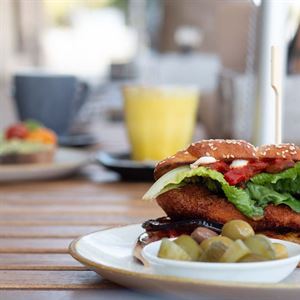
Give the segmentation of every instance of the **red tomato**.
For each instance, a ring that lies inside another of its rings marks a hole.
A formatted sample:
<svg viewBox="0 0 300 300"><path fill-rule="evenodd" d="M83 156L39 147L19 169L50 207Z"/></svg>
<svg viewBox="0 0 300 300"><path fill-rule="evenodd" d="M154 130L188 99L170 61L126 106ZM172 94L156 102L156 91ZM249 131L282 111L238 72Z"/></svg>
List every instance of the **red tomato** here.
<svg viewBox="0 0 300 300"><path fill-rule="evenodd" d="M224 176L225 180L231 185L235 185L242 182L248 181L250 178L266 169L268 167L268 163L264 162L249 162L246 166L239 168L232 169L225 173Z"/></svg>
<svg viewBox="0 0 300 300"><path fill-rule="evenodd" d="M228 164L222 161L218 161L218 162L213 163L208 166L210 168L219 172L223 173L223 174L229 170L229 168Z"/></svg>
<svg viewBox="0 0 300 300"><path fill-rule="evenodd" d="M5 135L6 139L14 139L12 138L21 139L25 139L28 134L28 130L24 124L22 123L18 123L16 124L11 126L6 130Z"/></svg>
<svg viewBox="0 0 300 300"><path fill-rule="evenodd" d="M246 180L246 173L244 168L235 168L237 169L233 169L225 173L224 176L225 180L231 185L235 185Z"/></svg>
<svg viewBox="0 0 300 300"><path fill-rule="evenodd" d="M275 159L272 163L271 161L269 165L266 169L266 172L269 173L278 173L286 169L294 166L295 164L296 163L292 160L280 159Z"/></svg>
<svg viewBox="0 0 300 300"><path fill-rule="evenodd" d="M247 165L247 167L249 167L254 173L255 171L255 175L258 172L260 172L264 170L268 167L268 163L266 162L260 161L256 161L258 162L252 162Z"/></svg>

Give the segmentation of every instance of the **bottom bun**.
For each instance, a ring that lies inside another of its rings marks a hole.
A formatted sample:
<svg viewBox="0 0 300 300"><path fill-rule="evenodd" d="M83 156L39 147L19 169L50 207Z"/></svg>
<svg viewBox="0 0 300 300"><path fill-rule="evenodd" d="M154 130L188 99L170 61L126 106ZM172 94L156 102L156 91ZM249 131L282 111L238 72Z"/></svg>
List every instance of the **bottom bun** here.
<svg viewBox="0 0 300 300"><path fill-rule="evenodd" d="M54 157L55 153L55 148L53 148L48 150L32 153L27 154L23 154L17 153L0 156L0 163L3 164L30 164L45 163L49 163L53 162Z"/></svg>

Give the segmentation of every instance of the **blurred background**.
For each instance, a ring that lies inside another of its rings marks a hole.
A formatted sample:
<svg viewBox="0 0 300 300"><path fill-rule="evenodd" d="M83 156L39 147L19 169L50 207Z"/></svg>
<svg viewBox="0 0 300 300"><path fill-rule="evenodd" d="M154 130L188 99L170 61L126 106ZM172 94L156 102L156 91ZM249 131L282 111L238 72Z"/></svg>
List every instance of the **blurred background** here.
<svg viewBox="0 0 300 300"><path fill-rule="evenodd" d="M300 124L300 105L299 101L300 67L300 1L218 0L0 0L0 130L20 117L14 99L30 97L22 88L22 77L31 74L42 76L50 74L57 76L73 76L84 85L87 90L80 104L76 108L76 112L67 134L86 136L86 144L105 139L108 134L114 145L127 144L122 103L121 87L127 84L195 86L200 90L200 103L197 113L197 124L194 138L240 138L254 140L257 112L257 94L262 84L269 87L268 80L260 78L262 61L266 60L262 46L265 32L275 30L283 51L284 77L284 140L300 142L298 131Z"/></svg>

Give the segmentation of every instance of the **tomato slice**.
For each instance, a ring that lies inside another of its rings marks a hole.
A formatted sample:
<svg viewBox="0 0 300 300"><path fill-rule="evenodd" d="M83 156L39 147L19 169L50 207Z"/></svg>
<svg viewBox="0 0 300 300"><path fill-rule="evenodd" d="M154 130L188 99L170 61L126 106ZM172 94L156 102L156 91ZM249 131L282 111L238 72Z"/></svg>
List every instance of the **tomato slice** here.
<svg viewBox="0 0 300 300"><path fill-rule="evenodd" d="M256 173L264 171L268 166L269 164L266 162L260 161L256 161L258 162L251 162L246 166L249 167L256 175Z"/></svg>
<svg viewBox="0 0 300 300"><path fill-rule="evenodd" d="M28 134L28 130L26 126L22 123L18 123L16 124L11 126L6 130L5 134L5 138L9 140L10 139L15 139L13 138L20 139L25 139Z"/></svg>
<svg viewBox="0 0 300 300"><path fill-rule="evenodd" d="M230 170L229 165L226 163L222 161L219 161L208 165L208 167L212 169L222 173L223 174Z"/></svg>
<svg viewBox="0 0 300 300"><path fill-rule="evenodd" d="M286 169L294 166L295 162L291 160L281 159L274 159L276 160L264 161L255 161L249 162L246 166L238 168L234 168L230 169L229 165L226 163L221 161L208 165L208 167L217 171L221 172L224 176L225 180L231 185L236 185L247 181L253 176L262 172L273 173L278 173Z"/></svg>
<svg viewBox="0 0 300 300"><path fill-rule="evenodd" d="M268 163L266 162L259 161L255 162L249 162L247 166L239 168L232 169L225 173L224 176L225 180L231 185L236 185L242 182L248 181L250 178L259 173L263 171L268 167Z"/></svg>
<svg viewBox="0 0 300 300"><path fill-rule="evenodd" d="M244 168L240 168L238 169L233 169L225 173L224 176L225 180L231 185L237 185L237 184L246 180L246 176Z"/></svg>
<svg viewBox="0 0 300 300"><path fill-rule="evenodd" d="M271 161L269 165L266 169L266 172L269 173L278 173L283 171L284 170L294 166L295 164L296 163L292 160L279 159L275 159L272 163Z"/></svg>

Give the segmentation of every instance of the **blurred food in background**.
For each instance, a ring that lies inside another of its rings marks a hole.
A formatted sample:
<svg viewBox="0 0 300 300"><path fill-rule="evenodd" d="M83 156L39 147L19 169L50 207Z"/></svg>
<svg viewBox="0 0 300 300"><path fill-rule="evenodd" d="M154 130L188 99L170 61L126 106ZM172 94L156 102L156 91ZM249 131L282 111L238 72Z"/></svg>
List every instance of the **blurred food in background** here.
<svg viewBox="0 0 300 300"><path fill-rule="evenodd" d="M41 163L43 164L52 162L56 151L57 138L56 134L51 130L45 127L40 123L34 120L28 120L25 122L12 124L1 134L0 141L0 164L24 164Z"/></svg>

